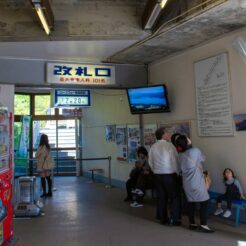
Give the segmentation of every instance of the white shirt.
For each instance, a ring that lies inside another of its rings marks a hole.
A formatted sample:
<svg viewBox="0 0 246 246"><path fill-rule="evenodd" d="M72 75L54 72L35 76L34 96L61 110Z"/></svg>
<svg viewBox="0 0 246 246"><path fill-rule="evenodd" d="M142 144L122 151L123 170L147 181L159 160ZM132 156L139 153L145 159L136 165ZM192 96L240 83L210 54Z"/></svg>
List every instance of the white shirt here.
<svg viewBox="0 0 246 246"><path fill-rule="evenodd" d="M178 162L178 154L174 146L170 143L165 140L159 140L154 144L152 145L150 150L149 153L149 164L154 174L166 174L179 173Z"/></svg>

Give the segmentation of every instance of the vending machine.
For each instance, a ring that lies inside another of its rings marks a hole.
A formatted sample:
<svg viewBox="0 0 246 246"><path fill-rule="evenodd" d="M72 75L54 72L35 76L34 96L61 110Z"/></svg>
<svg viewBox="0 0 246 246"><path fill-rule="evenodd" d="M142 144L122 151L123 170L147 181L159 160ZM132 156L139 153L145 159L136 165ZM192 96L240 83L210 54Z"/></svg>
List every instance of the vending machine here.
<svg viewBox="0 0 246 246"><path fill-rule="evenodd" d="M0 107L0 245L3 245L13 238L13 207L12 202L13 186L12 188L13 180L13 170L12 147L12 113L9 113L7 108L3 107Z"/></svg>

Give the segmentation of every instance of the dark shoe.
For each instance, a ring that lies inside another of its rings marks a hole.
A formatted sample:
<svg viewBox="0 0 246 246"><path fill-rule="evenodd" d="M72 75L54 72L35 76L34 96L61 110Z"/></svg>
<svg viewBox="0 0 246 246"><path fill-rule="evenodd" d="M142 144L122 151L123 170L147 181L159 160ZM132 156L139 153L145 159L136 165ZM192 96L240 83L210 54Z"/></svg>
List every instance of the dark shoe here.
<svg viewBox="0 0 246 246"><path fill-rule="evenodd" d="M199 226L198 229L199 232L208 233L214 233L214 231L208 227L206 228L202 226Z"/></svg>
<svg viewBox="0 0 246 246"><path fill-rule="evenodd" d="M190 224L189 227L190 230L197 230L198 229L198 225L194 224Z"/></svg>
<svg viewBox="0 0 246 246"><path fill-rule="evenodd" d="M48 197L52 197L52 192L49 192L45 195Z"/></svg>
<svg viewBox="0 0 246 246"><path fill-rule="evenodd" d="M43 198L47 196L47 195L48 194L44 193L39 197Z"/></svg>

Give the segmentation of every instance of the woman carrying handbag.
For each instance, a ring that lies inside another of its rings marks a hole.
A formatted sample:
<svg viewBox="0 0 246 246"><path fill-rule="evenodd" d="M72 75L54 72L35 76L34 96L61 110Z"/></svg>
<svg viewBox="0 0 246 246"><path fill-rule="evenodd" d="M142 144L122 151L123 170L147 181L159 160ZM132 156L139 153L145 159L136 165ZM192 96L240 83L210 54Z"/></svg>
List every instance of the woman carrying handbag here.
<svg viewBox="0 0 246 246"><path fill-rule="evenodd" d="M52 195L52 187L51 172L54 166L54 161L50 153L50 147L48 137L46 134L42 134L40 140L39 146L37 152L36 151L37 165L37 170L41 178L41 183L43 192L41 196L42 197L51 197ZM48 192L46 192L46 181L47 179L48 187Z"/></svg>
<svg viewBox="0 0 246 246"><path fill-rule="evenodd" d="M189 143L187 137L182 135L176 139L177 148L179 148L180 156L179 155L182 174L183 186L188 203L188 211L190 226L188 227L192 230L195 230L201 232L210 233L215 232L207 226L207 210L208 206L209 196L206 183L205 184L205 179L203 171L202 162L205 162L205 157L198 148L189 147ZM199 227L195 222L195 208L199 203L200 225Z"/></svg>

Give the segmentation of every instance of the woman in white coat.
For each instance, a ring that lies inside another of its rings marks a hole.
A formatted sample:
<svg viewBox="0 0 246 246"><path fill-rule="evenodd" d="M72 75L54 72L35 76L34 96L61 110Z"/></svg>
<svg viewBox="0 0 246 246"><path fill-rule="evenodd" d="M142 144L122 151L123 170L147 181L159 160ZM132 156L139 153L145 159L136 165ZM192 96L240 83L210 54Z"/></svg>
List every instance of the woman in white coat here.
<svg viewBox="0 0 246 246"><path fill-rule="evenodd" d="M51 156L50 151L50 147L48 139L48 136L44 134L42 134L40 140L39 146L37 152L36 151L37 165L37 171L39 172L41 179L41 183L43 192L41 196L42 197L47 197L45 196L51 197L52 195L52 189L51 170L52 170L54 166L54 162L52 157ZM48 192L46 192L46 181L47 179L48 187Z"/></svg>

